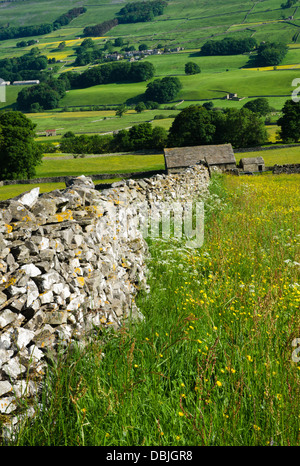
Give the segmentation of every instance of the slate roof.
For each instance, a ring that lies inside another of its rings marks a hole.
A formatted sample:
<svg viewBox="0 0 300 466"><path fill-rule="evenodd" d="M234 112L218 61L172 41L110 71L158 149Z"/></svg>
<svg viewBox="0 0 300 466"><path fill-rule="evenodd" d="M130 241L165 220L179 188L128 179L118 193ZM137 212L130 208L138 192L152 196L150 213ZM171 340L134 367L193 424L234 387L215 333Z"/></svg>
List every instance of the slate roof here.
<svg viewBox="0 0 300 466"><path fill-rule="evenodd" d="M164 152L166 169L190 167L195 165L204 160L209 165L215 165L232 164L236 165L236 162L233 150L231 144L223 144L221 145L209 145L173 148L168 148L164 149Z"/></svg>

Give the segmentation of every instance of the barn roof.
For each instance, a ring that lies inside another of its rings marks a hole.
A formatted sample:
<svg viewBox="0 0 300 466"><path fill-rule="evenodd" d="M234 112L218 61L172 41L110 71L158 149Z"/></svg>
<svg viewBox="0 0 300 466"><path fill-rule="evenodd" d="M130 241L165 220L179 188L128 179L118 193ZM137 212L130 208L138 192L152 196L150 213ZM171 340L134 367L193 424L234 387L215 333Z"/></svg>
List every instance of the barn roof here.
<svg viewBox="0 0 300 466"><path fill-rule="evenodd" d="M176 168L189 167L195 165L201 161L206 161L208 165L236 164L234 153L231 144L223 144L221 145L209 145L186 147L180 147L164 149L166 168Z"/></svg>

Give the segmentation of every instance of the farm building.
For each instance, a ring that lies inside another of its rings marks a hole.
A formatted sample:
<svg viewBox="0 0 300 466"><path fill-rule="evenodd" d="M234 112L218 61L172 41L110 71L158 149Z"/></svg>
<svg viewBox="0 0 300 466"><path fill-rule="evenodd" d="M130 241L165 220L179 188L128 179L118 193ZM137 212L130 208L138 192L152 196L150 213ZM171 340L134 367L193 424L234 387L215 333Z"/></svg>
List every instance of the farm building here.
<svg viewBox="0 0 300 466"><path fill-rule="evenodd" d="M165 167L167 173L179 173L188 167L194 166L197 164L204 164L208 166L210 171L215 170L220 171L224 171L228 169L236 169L236 162L233 150L231 144L223 144L221 145L209 145L186 147L164 149Z"/></svg>
<svg viewBox="0 0 300 466"><path fill-rule="evenodd" d="M56 129L49 129L45 131L46 136L56 136Z"/></svg>
<svg viewBox="0 0 300 466"><path fill-rule="evenodd" d="M33 85L38 84L41 82L38 80L28 80L24 81L15 81L14 80L13 85Z"/></svg>
<svg viewBox="0 0 300 466"><path fill-rule="evenodd" d="M265 170L265 164L264 159L260 156L256 157L248 158L242 158L239 163L239 169L240 167L243 171L252 172L261 172Z"/></svg>

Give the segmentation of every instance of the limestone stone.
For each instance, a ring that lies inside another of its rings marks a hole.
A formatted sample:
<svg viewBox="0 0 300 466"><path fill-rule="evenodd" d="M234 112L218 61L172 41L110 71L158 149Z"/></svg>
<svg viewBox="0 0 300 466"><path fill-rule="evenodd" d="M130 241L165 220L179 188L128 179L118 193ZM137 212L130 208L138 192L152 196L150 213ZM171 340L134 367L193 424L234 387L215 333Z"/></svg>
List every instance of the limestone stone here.
<svg viewBox="0 0 300 466"><path fill-rule="evenodd" d="M7 349L2 349L0 346L0 367L5 363L9 361L12 357L15 351Z"/></svg>
<svg viewBox="0 0 300 466"><path fill-rule="evenodd" d="M0 311L0 329L5 327L9 324L13 322L17 317L16 313L13 312L8 309L3 309L5 310Z"/></svg>
<svg viewBox="0 0 300 466"><path fill-rule="evenodd" d="M21 267L21 270L24 270L27 276L28 275L30 277L36 277L40 275L41 275L41 270L33 264L31 263L27 264L26 264Z"/></svg>
<svg viewBox="0 0 300 466"><path fill-rule="evenodd" d="M28 192L24 193L17 197L18 201L28 208L29 208L33 207L37 200L38 200L40 189L41 188L37 187Z"/></svg>
<svg viewBox="0 0 300 466"><path fill-rule="evenodd" d="M23 328L19 328L15 330L16 336L17 337L16 342L17 345L20 350L25 347L27 346L34 336L34 331L27 329Z"/></svg>
<svg viewBox="0 0 300 466"><path fill-rule="evenodd" d="M3 414L9 414L14 411L16 410L16 404L14 395L9 397L1 398L0 401L0 412Z"/></svg>
<svg viewBox="0 0 300 466"><path fill-rule="evenodd" d="M27 292L27 304L26 302L27 307L30 307L35 300L39 297L39 290L35 282L31 279L28 282L27 286L27 290L25 287L25 292Z"/></svg>
<svg viewBox="0 0 300 466"><path fill-rule="evenodd" d="M26 367L21 364L18 358L19 357L14 357L7 362L7 363L2 366L2 370L12 379L16 379L18 376L26 371Z"/></svg>
<svg viewBox="0 0 300 466"><path fill-rule="evenodd" d="M0 397L5 394L12 391L12 387L13 388L9 381L0 381Z"/></svg>

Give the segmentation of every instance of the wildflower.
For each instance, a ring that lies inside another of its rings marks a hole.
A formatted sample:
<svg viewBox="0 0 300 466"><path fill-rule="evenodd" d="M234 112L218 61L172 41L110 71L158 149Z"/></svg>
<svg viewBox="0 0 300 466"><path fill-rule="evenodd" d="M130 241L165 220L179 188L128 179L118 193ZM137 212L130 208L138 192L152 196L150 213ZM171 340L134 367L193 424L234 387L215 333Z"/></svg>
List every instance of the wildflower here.
<svg viewBox="0 0 300 466"><path fill-rule="evenodd" d="M253 360L250 355L247 355L247 358L249 362L253 362Z"/></svg>
<svg viewBox="0 0 300 466"><path fill-rule="evenodd" d="M253 425L254 430L258 431L262 430L261 429L259 426L255 425Z"/></svg>
<svg viewBox="0 0 300 466"><path fill-rule="evenodd" d="M156 331L155 335L158 337L159 335Z"/></svg>
<svg viewBox="0 0 300 466"><path fill-rule="evenodd" d="M176 438L177 442L178 441L180 440L180 436L177 435Z"/></svg>
<svg viewBox="0 0 300 466"><path fill-rule="evenodd" d="M179 410L179 414L178 412L179 416L183 417L181 416L184 416L184 413L180 411Z"/></svg>
<svg viewBox="0 0 300 466"><path fill-rule="evenodd" d="M108 434L107 432L105 435L106 438L109 438L110 436L109 432Z"/></svg>
<svg viewBox="0 0 300 466"><path fill-rule="evenodd" d="M221 387L222 386L222 382L218 381L216 382L217 386Z"/></svg>
<svg viewBox="0 0 300 466"><path fill-rule="evenodd" d="M133 366L136 368L140 367L136 364Z"/></svg>
<svg viewBox="0 0 300 466"><path fill-rule="evenodd" d="M183 383L181 383L181 387L185 387L185 384Z"/></svg>
<svg viewBox="0 0 300 466"><path fill-rule="evenodd" d="M159 355L161 359L163 357L164 356L160 353Z"/></svg>

